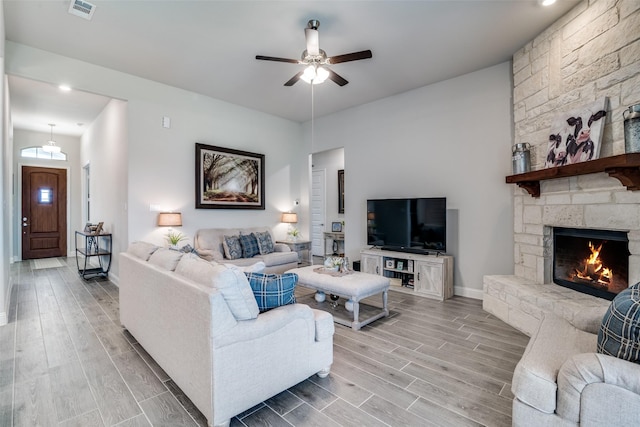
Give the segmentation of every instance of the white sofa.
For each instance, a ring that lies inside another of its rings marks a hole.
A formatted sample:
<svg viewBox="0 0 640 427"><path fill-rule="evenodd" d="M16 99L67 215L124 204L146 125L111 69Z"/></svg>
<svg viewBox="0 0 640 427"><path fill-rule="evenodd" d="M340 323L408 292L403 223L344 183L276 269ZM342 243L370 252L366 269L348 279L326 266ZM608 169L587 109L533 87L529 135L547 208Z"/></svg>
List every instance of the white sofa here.
<svg viewBox="0 0 640 427"><path fill-rule="evenodd" d="M210 425L228 425L232 417L304 380L317 373L321 377L328 375L333 359L333 320L330 314L299 304L285 305L259 314L245 294L238 296L236 287L246 275L234 268L215 266L226 282L222 285L218 276L207 279L211 264L191 254L183 254L165 249L154 252L139 244L137 248L120 254L120 316L122 324L186 394L207 419ZM248 312L257 316L249 320L237 320L238 313Z"/></svg>
<svg viewBox="0 0 640 427"><path fill-rule="evenodd" d="M514 426L625 426L638 425L640 421L640 365L613 356L597 353L597 332L602 319L601 313L595 312L594 319L582 319L574 326L566 320L551 313L545 313L537 329L532 335L525 351L514 372L512 390L514 395L512 421Z"/></svg>
<svg viewBox="0 0 640 427"><path fill-rule="evenodd" d="M265 273L281 274L290 269L298 267L298 253L290 250L289 246L280 243L276 243L271 230L267 227L252 227L250 228L215 228L201 229L197 231L194 237L194 248L202 258L212 261L223 263L228 263L240 266L247 266L259 261L265 262ZM249 258L230 259L225 256L224 244L224 236L230 236L244 234L249 234L253 232L265 232L269 233L274 244L274 251L266 254L259 254L253 257Z"/></svg>

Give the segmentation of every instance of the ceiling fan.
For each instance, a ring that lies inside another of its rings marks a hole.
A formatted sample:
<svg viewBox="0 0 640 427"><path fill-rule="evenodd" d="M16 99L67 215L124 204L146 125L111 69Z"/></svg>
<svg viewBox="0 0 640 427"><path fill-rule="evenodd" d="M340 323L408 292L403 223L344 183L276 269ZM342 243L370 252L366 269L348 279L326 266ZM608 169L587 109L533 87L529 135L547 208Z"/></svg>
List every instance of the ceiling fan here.
<svg viewBox="0 0 640 427"><path fill-rule="evenodd" d="M302 53L300 60L259 55L255 55L257 60L263 60L306 65L305 69L299 72L284 84L284 86L291 86L301 79L309 83L318 84L323 82L328 78L340 86L348 85L348 81L326 66L329 65L358 60L372 58L372 54L371 50L367 50L340 55L331 57L327 57L326 52L319 48L319 37L318 28L321 23L317 20L310 20L305 28L306 48Z"/></svg>

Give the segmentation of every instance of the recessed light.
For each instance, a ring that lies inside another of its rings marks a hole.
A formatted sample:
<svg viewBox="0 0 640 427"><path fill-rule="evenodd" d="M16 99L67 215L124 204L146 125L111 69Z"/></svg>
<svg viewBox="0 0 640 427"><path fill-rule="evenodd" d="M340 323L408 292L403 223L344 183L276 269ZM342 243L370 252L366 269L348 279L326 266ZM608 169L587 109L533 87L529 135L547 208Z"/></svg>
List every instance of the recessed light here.
<svg viewBox="0 0 640 427"><path fill-rule="evenodd" d="M71 87L67 85L61 84L60 86L59 84L59 89L62 91L71 91Z"/></svg>
<svg viewBox="0 0 640 427"><path fill-rule="evenodd" d="M539 0L539 3L543 6L549 6L555 3L557 1L555 0Z"/></svg>

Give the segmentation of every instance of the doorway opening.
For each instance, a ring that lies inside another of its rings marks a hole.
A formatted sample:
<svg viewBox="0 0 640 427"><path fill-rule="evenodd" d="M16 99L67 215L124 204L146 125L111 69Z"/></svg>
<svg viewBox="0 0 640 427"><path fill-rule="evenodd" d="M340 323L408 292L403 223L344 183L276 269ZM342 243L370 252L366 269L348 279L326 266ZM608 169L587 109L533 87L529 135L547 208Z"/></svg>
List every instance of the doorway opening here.
<svg viewBox="0 0 640 427"><path fill-rule="evenodd" d="M311 154L311 161L312 174L310 212L312 251L314 256L323 257L327 254L335 253L333 246L334 241L331 236L325 236L333 234L332 224L337 223L344 224L344 212L345 207L344 198L344 171L345 167L344 156L344 148L338 148ZM344 252L344 240L342 240L342 252ZM341 228L340 232L345 232Z"/></svg>

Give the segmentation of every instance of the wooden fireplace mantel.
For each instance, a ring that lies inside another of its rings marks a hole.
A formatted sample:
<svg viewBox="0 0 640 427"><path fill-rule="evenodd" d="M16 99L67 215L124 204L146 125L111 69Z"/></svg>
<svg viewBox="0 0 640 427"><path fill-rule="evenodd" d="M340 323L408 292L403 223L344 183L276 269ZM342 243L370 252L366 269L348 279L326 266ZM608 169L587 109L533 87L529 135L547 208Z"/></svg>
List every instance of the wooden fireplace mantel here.
<svg viewBox="0 0 640 427"><path fill-rule="evenodd" d="M531 196L536 198L540 197L540 181L595 173L604 172L617 179L629 190L635 191L640 189L640 153L630 153L598 159L580 163L538 170L519 174L511 175L506 177L506 183L513 183L526 190Z"/></svg>

